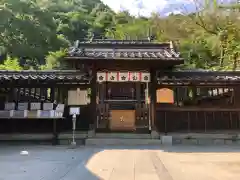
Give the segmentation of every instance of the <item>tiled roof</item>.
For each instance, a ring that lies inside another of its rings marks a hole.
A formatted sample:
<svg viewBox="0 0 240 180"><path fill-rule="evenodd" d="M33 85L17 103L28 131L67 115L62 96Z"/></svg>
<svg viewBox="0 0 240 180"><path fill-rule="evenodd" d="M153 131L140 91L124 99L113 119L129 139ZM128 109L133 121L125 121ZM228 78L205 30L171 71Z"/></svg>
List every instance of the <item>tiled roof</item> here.
<svg viewBox="0 0 240 180"><path fill-rule="evenodd" d="M220 83L224 84L235 83L239 83L240 85L240 72L238 71L200 71L196 70L198 71L182 71L174 72L162 73L158 75L157 79L159 84L195 84L193 83L202 84L209 84L213 83L217 84Z"/></svg>
<svg viewBox="0 0 240 180"><path fill-rule="evenodd" d="M172 48L170 43L155 43L147 41L133 41L127 40L123 41L119 40L103 40L105 41L83 42L77 42L74 46L69 48L68 57L71 58L73 57L86 59L90 58L91 59L151 59L172 60L181 60L179 51L178 53Z"/></svg>
<svg viewBox="0 0 240 180"><path fill-rule="evenodd" d="M82 82L86 82L90 81L90 78L84 73L77 71L53 71L33 71L29 70L19 71L10 71L0 70L0 81L20 81L18 80L25 81L49 81L56 81L73 82L75 81L80 83Z"/></svg>
<svg viewBox="0 0 240 180"><path fill-rule="evenodd" d="M168 43L162 43L150 41L146 39L144 40L123 40L107 39L95 39L91 41L81 41L81 42L79 41L75 43L79 43L79 45L89 44L94 45L102 44L119 45L123 44L126 45L156 45L167 46L170 44Z"/></svg>
<svg viewBox="0 0 240 180"><path fill-rule="evenodd" d="M71 49L68 54L72 57L76 57L89 58L95 58L114 59L136 59L134 58L141 59L166 59L172 60L178 58L180 58L178 53L171 49L148 50L138 49L120 49L116 50L94 49L84 49L79 48L75 49Z"/></svg>

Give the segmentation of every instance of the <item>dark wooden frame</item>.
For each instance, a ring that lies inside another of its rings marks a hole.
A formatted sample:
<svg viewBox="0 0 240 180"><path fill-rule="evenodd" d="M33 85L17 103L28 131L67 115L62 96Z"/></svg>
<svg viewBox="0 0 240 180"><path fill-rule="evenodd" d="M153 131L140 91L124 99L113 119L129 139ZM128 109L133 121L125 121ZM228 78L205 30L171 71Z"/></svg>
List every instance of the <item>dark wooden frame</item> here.
<svg viewBox="0 0 240 180"><path fill-rule="evenodd" d="M218 95L219 97L214 99L219 100L219 101L224 98L231 98L223 94L232 92L231 97L233 101L231 105L223 104L220 101L217 105L191 105L177 106L179 105L163 104L157 104L156 111L158 115L157 122L161 121L160 126L158 122L158 129L160 129L167 134L170 131L167 127L170 122L174 127L174 120L169 120L174 117L167 117L167 116L175 113L176 115L175 124L177 125L179 122L178 118L180 114L184 114L186 120L188 125L186 131L191 132L191 128L190 122L196 119L198 123L202 123L202 120L205 125L203 132L207 132L207 125L208 121L207 114L212 114L212 120L210 120L215 122L215 124L210 124L214 131L214 125L217 129L217 119L219 119L219 114L227 114L229 115L220 121L227 121L230 125L227 127L231 127L236 130L240 131L240 96L238 95L240 91L240 72L234 72L230 71L224 72L215 72L211 71L203 72L196 71L170 72L164 72L158 71L156 79L157 83L157 88L164 88L177 89L181 88L202 89L202 88L209 89L214 89L218 91L223 88L233 89L230 91L222 92L222 96ZM235 121L238 123L234 126L232 125L233 119L233 114L237 114L235 116ZM196 114L196 117L189 117L192 113ZM211 97L205 97L206 100ZM180 122L184 123L184 119ZM160 113L162 114L160 119ZM196 130L193 131L196 132Z"/></svg>
<svg viewBox="0 0 240 180"><path fill-rule="evenodd" d="M77 70L66 70L64 71L0 71L0 81L2 85L5 89L18 89L16 93L12 91L13 95L12 98L15 102L19 102L20 94L32 96L37 97L39 102L43 102L45 101L53 103L55 101L64 103L64 98L60 96L67 96L61 92L67 92L66 90L73 88L78 88L85 89L90 87L90 83L92 79L92 77ZM62 128L62 120L59 119L66 119L64 118L50 118L46 119L53 123L52 128L53 126L52 132L54 137L53 140L53 144L58 144L58 136ZM16 121L13 118L9 119L1 119L1 124L3 121L7 121L11 124L12 128L17 128L11 122ZM50 98L46 100L47 94L47 89L51 89ZM40 89L40 93L39 91L38 95L36 89ZM31 89L35 89L34 93L31 92ZM21 121L21 119L16 119L17 122ZM26 99L26 102L30 102L29 99ZM33 121L34 119L30 120Z"/></svg>
<svg viewBox="0 0 240 180"><path fill-rule="evenodd" d="M141 92L140 94L141 88L141 82L133 82L136 92L136 100L137 101L128 103L128 105L132 106L135 111L136 109L136 118L135 120L136 132L149 132L149 109L150 105L142 105L141 96ZM102 132L110 132L112 131L108 128L109 124L110 112L111 108L109 108L112 104L111 102L105 103L107 102L104 102L106 98L106 94L107 88L106 90L107 82L103 83L97 83L97 92L99 99L100 97L99 102L97 105L97 115L98 121L103 120L102 125L101 127L106 126L102 128L97 129L97 131ZM114 86L115 81L110 84ZM124 86L124 82L120 82L123 84ZM148 126L145 125L148 124Z"/></svg>

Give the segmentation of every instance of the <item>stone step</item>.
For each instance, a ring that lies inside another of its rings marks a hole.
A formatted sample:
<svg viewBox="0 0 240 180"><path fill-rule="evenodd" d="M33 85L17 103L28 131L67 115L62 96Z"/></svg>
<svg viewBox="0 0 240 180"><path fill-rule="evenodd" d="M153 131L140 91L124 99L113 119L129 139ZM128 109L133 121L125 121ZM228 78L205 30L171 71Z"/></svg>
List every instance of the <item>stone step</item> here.
<svg viewBox="0 0 240 180"><path fill-rule="evenodd" d="M58 137L58 138L62 140L63 139L72 139L72 133L70 132L66 133L60 133ZM80 133L76 132L75 134L75 138L78 139L83 139L87 138L87 132Z"/></svg>
<svg viewBox="0 0 240 180"><path fill-rule="evenodd" d="M151 134L139 134L123 133L96 133L95 136L95 138L105 138L110 139L108 138L123 139L152 139L151 136Z"/></svg>
<svg viewBox="0 0 240 180"><path fill-rule="evenodd" d="M108 145L132 145L161 145L161 140L159 139L129 139L111 138L89 138L85 140L85 145L97 145L101 146Z"/></svg>

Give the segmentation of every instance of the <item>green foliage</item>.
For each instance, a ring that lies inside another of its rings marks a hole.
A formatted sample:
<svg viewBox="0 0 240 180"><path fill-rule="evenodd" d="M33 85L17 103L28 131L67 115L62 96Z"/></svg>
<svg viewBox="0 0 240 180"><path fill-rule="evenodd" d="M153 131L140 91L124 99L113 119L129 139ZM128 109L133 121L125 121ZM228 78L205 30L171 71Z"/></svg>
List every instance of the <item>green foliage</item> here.
<svg viewBox="0 0 240 180"><path fill-rule="evenodd" d="M7 53L12 57L17 57L17 59L12 59L8 57L1 66L2 69L11 68L15 69L21 66L25 69L33 68L36 69L61 69L65 68L62 58L65 54L65 49L76 40L82 40L85 38L90 38L94 35L95 38L135 39L141 39L146 38L150 35L156 37L155 41L165 42L170 41L175 42L185 60L185 64L180 68L198 68L218 70L232 69L235 70L240 68L239 62L240 56L240 18L239 4L228 5L228 6L219 5L217 0L205 0L205 6L195 13L188 15L176 15L172 14L166 18L153 13L150 18L140 17L133 17L126 11L116 13L99 0L0 0L0 15L1 19L0 30L0 60L3 60Z"/></svg>
<svg viewBox="0 0 240 180"><path fill-rule="evenodd" d="M46 66L51 67L48 62L45 61L45 56L54 52L59 52L59 49L68 47L74 40L86 38L90 32L96 32L100 35L104 35L106 30L111 24L112 11L99 0L34 0L36 1L28 0L0 0L0 15L1 19L0 32L0 55L4 55L4 53L8 53L13 57L18 57L20 61L21 66L38 68L40 66ZM56 63L51 66L55 67Z"/></svg>
<svg viewBox="0 0 240 180"><path fill-rule="evenodd" d="M23 69L22 68L19 63L19 60L16 58L12 58L9 56L7 56L7 58L2 65L1 63L0 66L0 70L14 70L18 71Z"/></svg>
<svg viewBox="0 0 240 180"><path fill-rule="evenodd" d="M40 67L42 69L48 70L55 69L64 69L66 67L63 60L65 55L66 55L66 51L64 50L58 50L60 51L50 52L49 53L46 57L46 63L45 65Z"/></svg>

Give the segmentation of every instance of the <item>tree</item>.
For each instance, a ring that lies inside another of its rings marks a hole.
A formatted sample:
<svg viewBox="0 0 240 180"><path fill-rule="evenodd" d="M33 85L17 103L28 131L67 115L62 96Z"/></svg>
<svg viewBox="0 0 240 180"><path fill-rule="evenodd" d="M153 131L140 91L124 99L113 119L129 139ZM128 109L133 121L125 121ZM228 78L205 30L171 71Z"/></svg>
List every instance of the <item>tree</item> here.
<svg viewBox="0 0 240 180"><path fill-rule="evenodd" d="M76 40L85 38L93 28L94 24L98 24L97 29L103 36L112 19L108 19L112 15L107 15L108 11L112 13L109 7L104 6L106 10L106 16L101 19L96 20L90 15L92 11L99 3L102 4L100 0L91 0L86 1L82 0L34 0L36 1L28 0L0 0L0 15L1 19L0 34L0 45L1 53L0 55L4 57L4 53L8 53L13 57L18 57L21 66L28 64L37 68L40 65L45 64L44 57L50 52L55 52L62 48L67 48L69 44ZM95 13L99 13L97 9Z"/></svg>
<svg viewBox="0 0 240 180"><path fill-rule="evenodd" d="M126 11L116 13L99 0L5 0L0 0L0 15L1 19L0 34L0 63L3 63L8 53L12 58L16 57L19 61L20 66L27 68L32 68L37 69L41 68L48 69L64 68L64 64L61 61L67 47L75 41L93 38L130 39L145 39L150 36L155 37L153 41L165 42L172 41L176 44L185 59L185 64L184 68L226 69L238 69L240 34L240 17L238 9L239 4L228 6L219 5L218 0L195 0L196 12L191 14L177 15L172 14L167 17L162 17L154 12L150 18L132 16Z"/></svg>

